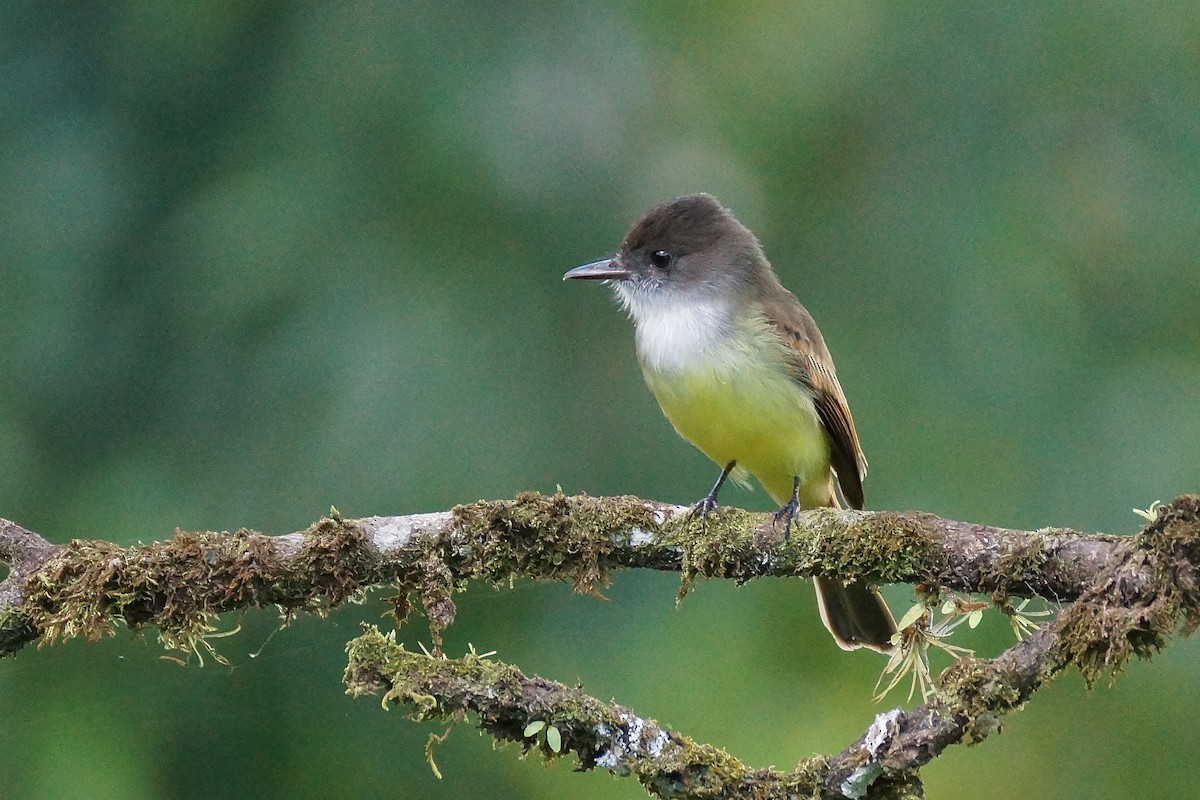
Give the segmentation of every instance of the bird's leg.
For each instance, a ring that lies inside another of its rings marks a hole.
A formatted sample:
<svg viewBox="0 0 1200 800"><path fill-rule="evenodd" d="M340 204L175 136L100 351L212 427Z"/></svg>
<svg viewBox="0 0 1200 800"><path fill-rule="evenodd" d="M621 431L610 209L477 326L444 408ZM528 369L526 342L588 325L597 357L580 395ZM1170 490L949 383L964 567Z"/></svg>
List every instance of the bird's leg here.
<svg viewBox="0 0 1200 800"><path fill-rule="evenodd" d="M708 514L717 508L717 498L719 492L732 470L736 465L736 461L731 461L726 465L710 492L697 503L693 508L689 516L700 515L702 524L706 522Z"/></svg>
<svg viewBox="0 0 1200 800"><path fill-rule="evenodd" d="M780 520L785 520L785 530L784 539L786 543L790 538L790 531L792 523L796 514L799 509L799 499L800 477L795 475L794 479L793 490L790 500L786 503L774 514L773 525L777 525Z"/></svg>

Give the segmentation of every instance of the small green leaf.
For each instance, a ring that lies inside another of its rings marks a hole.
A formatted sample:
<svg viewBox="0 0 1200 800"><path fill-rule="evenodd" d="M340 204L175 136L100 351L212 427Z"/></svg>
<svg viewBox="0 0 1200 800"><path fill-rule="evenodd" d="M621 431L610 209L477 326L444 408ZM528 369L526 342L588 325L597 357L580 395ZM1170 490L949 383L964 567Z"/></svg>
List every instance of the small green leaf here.
<svg viewBox="0 0 1200 800"><path fill-rule="evenodd" d="M917 622L926 611L924 604L918 603L908 610L897 625L898 630L903 630Z"/></svg>
<svg viewBox="0 0 1200 800"><path fill-rule="evenodd" d="M556 753L560 753L562 746L561 735L559 729L551 724L546 730L546 740L549 747Z"/></svg>
<svg viewBox="0 0 1200 800"><path fill-rule="evenodd" d="M980 609L976 609L971 612L968 617L968 624L971 629L975 629L983 618L983 610L981 607Z"/></svg>
<svg viewBox="0 0 1200 800"><path fill-rule="evenodd" d="M525 738L530 738L538 734L545 726L545 721L541 720L534 720L525 727L523 734Z"/></svg>

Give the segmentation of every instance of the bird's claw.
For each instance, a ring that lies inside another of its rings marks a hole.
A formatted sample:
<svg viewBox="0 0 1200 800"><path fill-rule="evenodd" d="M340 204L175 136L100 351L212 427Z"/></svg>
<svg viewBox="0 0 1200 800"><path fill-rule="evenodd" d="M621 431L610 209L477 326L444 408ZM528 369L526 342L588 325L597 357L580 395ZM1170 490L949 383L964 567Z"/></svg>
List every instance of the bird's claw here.
<svg viewBox="0 0 1200 800"><path fill-rule="evenodd" d="M702 528L706 527L707 516L719 507L716 498L710 494L703 498L694 505L688 515L689 521L699 516Z"/></svg>
<svg viewBox="0 0 1200 800"><path fill-rule="evenodd" d="M782 519L785 523L784 540L787 543L790 539L790 533L793 521L799 509L799 504L797 499L794 497L777 510L773 516L773 528L777 526Z"/></svg>

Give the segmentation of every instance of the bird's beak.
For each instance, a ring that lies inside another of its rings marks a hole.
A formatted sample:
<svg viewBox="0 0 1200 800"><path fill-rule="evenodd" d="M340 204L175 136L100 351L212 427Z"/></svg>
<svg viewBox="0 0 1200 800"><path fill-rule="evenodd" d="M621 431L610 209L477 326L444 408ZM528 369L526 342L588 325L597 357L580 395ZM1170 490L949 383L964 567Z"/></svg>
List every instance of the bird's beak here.
<svg viewBox="0 0 1200 800"><path fill-rule="evenodd" d="M586 264L570 270L564 274L563 280L577 279L588 280L628 280L632 275L631 271L623 267L616 258Z"/></svg>

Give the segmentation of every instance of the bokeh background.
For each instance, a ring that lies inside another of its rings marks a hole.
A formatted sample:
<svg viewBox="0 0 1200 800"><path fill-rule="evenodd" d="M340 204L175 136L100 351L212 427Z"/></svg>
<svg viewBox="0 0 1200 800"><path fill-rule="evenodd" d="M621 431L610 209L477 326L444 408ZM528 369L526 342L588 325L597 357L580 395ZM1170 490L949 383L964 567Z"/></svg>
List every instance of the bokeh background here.
<svg viewBox="0 0 1200 800"><path fill-rule="evenodd" d="M1200 14L1194 4L635 3L46 3L12 0L0 15L0 513L57 541L91 535L131 543L190 529L299 530L334 504L347 516L427 511L531 489L695 501L715 478L715 468L674 435L640 382L629 325L602 287L561 283L562 271L613 251L628 224L653 202L697 189L713 192L758 233L779 273L818 318L834 353L870 462L869 507L926 511L1010 527L1060 525L1122 534L1139 528L1131 508L1200 488ZM421 751L431 730L341 694L342 644L384 610L378 599L279 631L270 609L222 619L238 635L213 642L232 665L165 662L153 634L25 651L0 665L0 786L14 798L643 797L637 784L499 751L464 724L436 752L445 779L434 779ZM468 591L447 648L493 650L524 668L618 700L757 765L788 766L809 753L839 751L884 707L870 701L881 659L838 651L819 626L811 589L797 581L701 584L677 611L672 575L620 574L601 603L552 584ZM1195 752L1200 649L1188 640L1089 693L1075 674L1055 682L981 748L955 748L924 771L931 797L1188 796L1200 778ZM1011 642L1005 622L996 615L957 642L993 655ZM730 490L725 501L766 510L766 495ZM912 593L894 586L888 595L902 613Z"/></svg>

